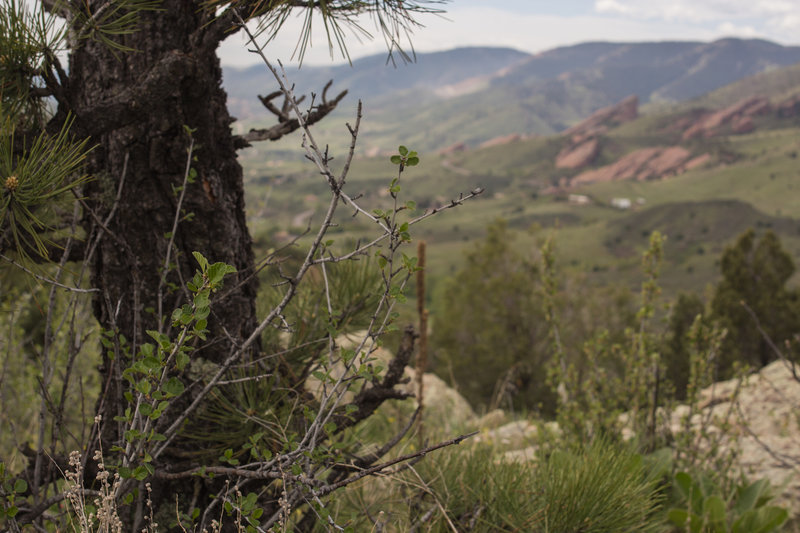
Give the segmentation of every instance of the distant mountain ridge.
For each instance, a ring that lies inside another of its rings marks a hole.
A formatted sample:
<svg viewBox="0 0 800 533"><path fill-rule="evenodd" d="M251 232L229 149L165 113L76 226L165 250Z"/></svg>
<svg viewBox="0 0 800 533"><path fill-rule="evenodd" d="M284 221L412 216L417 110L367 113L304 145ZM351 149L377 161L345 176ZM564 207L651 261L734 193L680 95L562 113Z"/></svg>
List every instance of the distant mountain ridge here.
<svg viewBox="0 0 800 533"><path fill-rule="evenodd" d="M350 93L340 106L350 114L356 98L364 101L371 127L364 143L373 150L392 148L399 141L427 150L436 150L459 142L476 145L495 137L512 133L529 134L550 134L565 130L600 108L611 105L632 94L643 104L650 102L680 102L695 98L746 77L800 62L800 46L784 46L758 39L723 39L712 42L664 42L620 43L592 42L558 48L533 55L506 48L464 48L427 54L418 54L416 63L391 67L383 54L354 61L352 66L308 67L287 74L300 92L319 91L329 79L334 79L333 93L347 88ZM244 70L226 69L224 80L233 114L244 120L269 119L255 96L276 90L263 66Z"/></svg>
<svg viewBox="0 0 800 533"><path fill-rule="evenodd" d="M786 47L764 40L754 39L746 40L729 38L711 42L587 43L555 49L533 56L515 68L511 74L500 80L500 84L531 86L544 80L578 81L583 85L601 90L615 101L634 92L643 103L654 100L680 101L696 97L743 78L774 68L786 66L800 62L800 47Z"/></svg>
<svg viewBox="0 0 800 533"><path fill-rule="evenodd" d="M444 86L455 85L476 77L486 77L528 58L529 54L508 48L468 47L439 52L417 54L415 63L406 63L395 56L393 64L385 53L354 60L352 66L347 64L328 67L317 66L287 69L287 76L295 85L297 94L319 92L330 79L334 81L332 91L348 90L350 99L369 99L415 89L431 93ZM277 84L264 65L257 65L244 69L224 68L224 85L231 101L234 114L244 119L243 113L250 113L251 104L259 104L255 94L266 94L277 89Z"/></svg>

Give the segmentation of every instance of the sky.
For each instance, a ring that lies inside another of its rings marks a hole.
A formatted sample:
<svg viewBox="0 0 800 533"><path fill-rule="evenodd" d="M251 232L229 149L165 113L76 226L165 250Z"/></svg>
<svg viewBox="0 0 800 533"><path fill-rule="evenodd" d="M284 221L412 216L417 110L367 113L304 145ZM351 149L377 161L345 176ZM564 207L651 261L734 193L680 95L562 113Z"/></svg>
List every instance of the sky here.
<svg viewBox="0 0 800 533"><path fill-rule="evenodd" d="M441 15L424 15L418 19L424 25L412 34L413 49L419 52L432 52L466 46L488 46L509 47L532 53L587 41L647 41L686 40L709 41L725 37L762 38L786 45L800 45L800 0L453 0L441 6L447 11ZM265 46L268 59L279 59L285 64L296 63L297 57L292 58L302 23L302 13L298 10L298 17L290 20L275 39ZM223 65L243 67L258 63L259 59L248 51L242 35L235 35L224 42L219 51ZM311 50L305 55L304 64L313 65L340 64L347 61L336 48L332 58L321 24L316 24ZM348 35L347 46L351 59L386 52L386 45L380 36L370 41L356 35ZM374 30L374 21L367 19L361 23L368 30Z"/></svg>

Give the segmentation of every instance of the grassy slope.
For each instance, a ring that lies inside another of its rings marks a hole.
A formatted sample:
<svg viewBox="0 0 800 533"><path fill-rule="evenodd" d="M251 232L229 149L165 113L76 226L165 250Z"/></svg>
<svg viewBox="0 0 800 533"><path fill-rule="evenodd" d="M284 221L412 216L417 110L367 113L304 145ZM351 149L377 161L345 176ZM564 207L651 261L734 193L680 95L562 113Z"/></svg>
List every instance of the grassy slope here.
<svg viewBox="0 0 800 533"><path fill-rule="evenodd" d="M404 199L414 199L421 208L438 205L479 185L486 188L485 194L472 204L451 211L419 227L414 236L429 241L429 274L436 279L457 269L464 244L482 236L487 223L501 216L517 229L558 226L559 257L564 266L588 273L590 281L638 285L638 253L646 246L648 232L657 229L668 236L663 281L668 292L684 289L699 290L717 278L716 262L725 246L748 227L777 230L788 252L800 259L800 179L800 119L760 118L755 133L696 141L688 147L695 153L715 153L715 164L660 181L597 183L572 191L589 195L596 202L590 206L571 206L562 196L544 195L541 190L574 172L554 168L553 159L564 144L560 137L536 137L490 148L470 150L446 156L422 153L422 165L409 169L402 177ZM320 220L326 199L326 188L308 163L293 162L271 167L261 164L259 154L244 155L252 227L258 242L279 229L297 233L306 222L295 216L302 212ZM800 66L760 75L715 92L690 105L681 105L650 114L613 130L604 139L600 165L643 146L674 144L680 135L667 127L699 103L729 103L754 92L777 99L794 91L800 81ZM384 191L396 171L385 156L356 159L348 184L352 194L362 193L366 208L389 207ZM343 244L375 233L368 223L351 217L343 211L337 241ZM608 206L613 197L644 198L645 204L632 211L620 211ZM533 251L542 233L523 231L520 243ZM338 125L331 124L318 133L322 142ZM297 147L298 137L285 142ZM368 136L370 127L368 119L363 128Z"/></svg>

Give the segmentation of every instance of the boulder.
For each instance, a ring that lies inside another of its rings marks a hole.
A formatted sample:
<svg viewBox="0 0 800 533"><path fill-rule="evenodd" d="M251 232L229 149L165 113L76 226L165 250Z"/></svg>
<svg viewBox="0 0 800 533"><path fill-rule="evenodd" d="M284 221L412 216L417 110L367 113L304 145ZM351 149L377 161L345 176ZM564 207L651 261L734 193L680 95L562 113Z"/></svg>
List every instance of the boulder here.
<svg viewBox="0 0 800 533"><path fill-rule="evenodd" d="M496 428L502 425L507 419L505 412L501 409L494 409L477 420L476 425L477 429L484 429L488 430Z"/></svg>
<svg viewBox="0 0 800 533"><path fill-rule="evenodd" d="M797 504L800 500L800 419L797 414L800 407L800 368L796 368L797 378L793 373L791 366L783 361L775 361L742 381L735 379L713 384L701 391L699 404L701 412L693 416L688 425L695 430L700 430L706 420L707 428L712 434L719 435L722 452L732 449L737 450L736 465L752 480L767 478L780 492L776 503L787 505L796 516L800 511ZM671 414L670 425L673 433L683 430L689 410L688 406L680 406Z"/></svg>
<svg viewBox="0 0 800 533"><path fill-rule="evenodd" d="M426 420L434 421L437 431L448 433L462 430L467 426L473 426L477 418L468 401L439 377L431 373L425 373L423 377L424 399L424 416ZM340 349L358 349L362 342L366 332L358 332L339 337L336 341L338 349L334 352L332 361L328 361L326 366L329 373L335 380L343 375L345 368L339 356ZM395 354L384 347L372 348L368 341L361 349L356 357L366 356L367 351L375 361L368 364L381 365L385 370ZM418 385L416 372L413 368L405 367L403 383L397 386L396 389L416 395ZM325 392L330 393L331 383L324 387L322 382L312 375L307 378L304 388L319 400ZM347 390L342 399L343 403L351 402L363 382L359 382L354 391ZM410 398L402 401L411 403L415 410L418 404L416 398Z"/></svg>
<svg viewBox="0 0 800 533"><path fill-rule="evenodd" d="M431 373L424 373L423 378L424 409L423 414L427 426L435 425L437 432L443 432L447 434L462 431L466 426L474 424L476 416L468 401L439 377ZM397 388L416 394L417 390L416 371L410 368L406 368L406 377L410 379L406 384ZM411 401L416 408L417 402L415 398L405 401Z"/></svg>

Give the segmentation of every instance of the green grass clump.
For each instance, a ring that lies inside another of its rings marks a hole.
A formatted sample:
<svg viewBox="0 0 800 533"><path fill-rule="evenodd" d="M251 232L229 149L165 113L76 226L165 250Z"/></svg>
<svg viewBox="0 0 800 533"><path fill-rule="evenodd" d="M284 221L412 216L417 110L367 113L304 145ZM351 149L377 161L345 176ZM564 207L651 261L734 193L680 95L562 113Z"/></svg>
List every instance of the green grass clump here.
<svg viewBox="0 0 800 533"><path fill-rule="evenodd" d="M536 492L534 500L539 520L536 530L549 533L566 532L614 532L655 530L659 524L655 514L660 502L655 483L649 480L641 456L601 439L596 439L592 444L570 450L556 450L545 460L540 462L532 477Z"/></svg>
<svg viewBox="0 0 800 533"><path fill-rule="evenodd" d="M473 532L521 531L538 533L651 531L663 526L663 515L659 509L662 499L641 457L623 446L597 438L593 443L545 454L537 461L518 462L505 459L492 447L481 444L448 449L428 456L425 460L388 479L368 481L348 490L338 502L336 513L357 531L368 531L379 522L384 531Z"/></svg>

